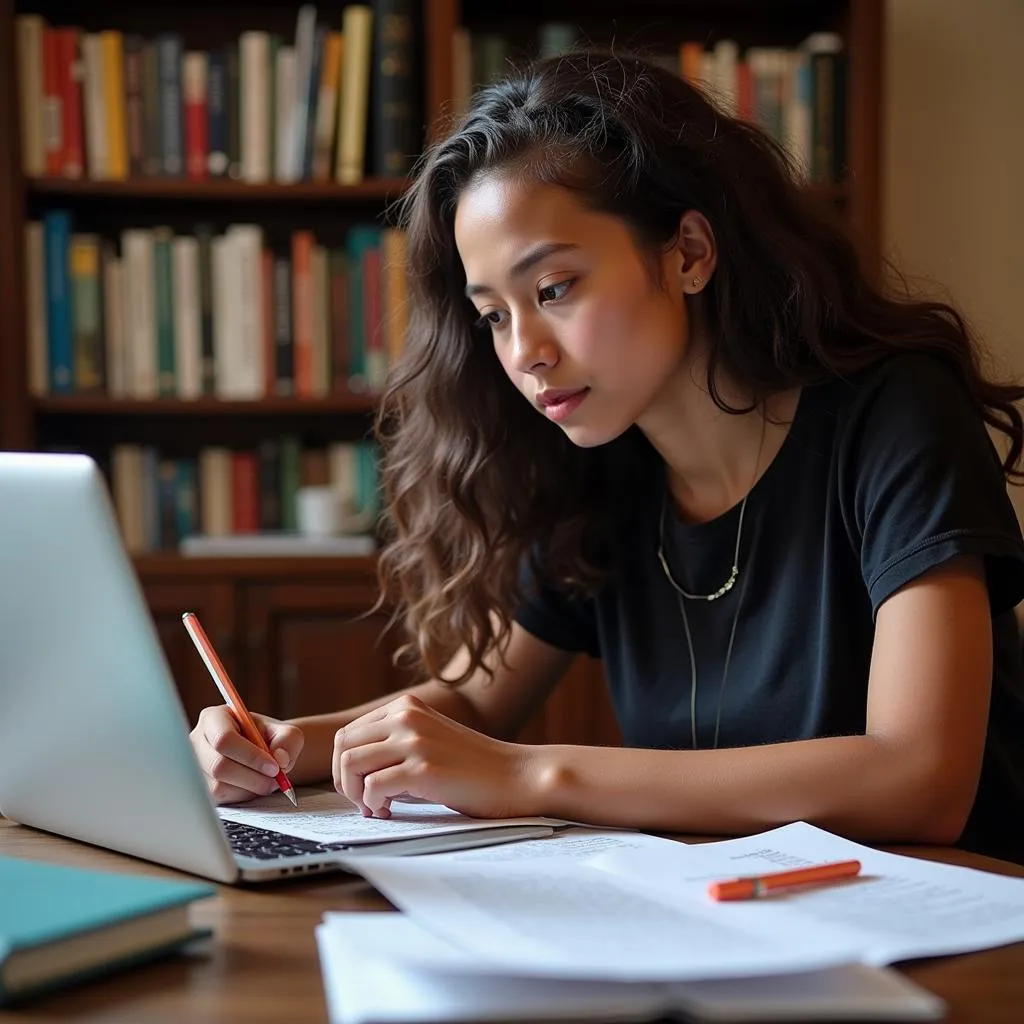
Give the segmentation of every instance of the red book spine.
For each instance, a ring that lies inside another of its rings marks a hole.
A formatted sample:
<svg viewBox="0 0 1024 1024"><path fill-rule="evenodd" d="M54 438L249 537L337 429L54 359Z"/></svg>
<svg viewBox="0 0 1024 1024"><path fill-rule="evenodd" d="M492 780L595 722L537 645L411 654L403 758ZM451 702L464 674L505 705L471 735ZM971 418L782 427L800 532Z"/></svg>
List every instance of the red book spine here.
<svg viewBox="0 0 1024 1024"><path fill-rule="evenodd" d="M72 27L65 27L56 29L58 36L58 77L62 98L62 141L60 165L63 176L70 178L82 178L84 165L82 96L81 92L82 66L79 54L79 29Z"/></svg>
<svg viewBox="0 0 1024 1024"><path fill-rule="evenodd" d="M47 175L56 176L62 172L63 140L62 117L63 95L60 82L60 41L57 29L48 25L43 28L43 113L44 141Z"/></svg>
<svg viewBox="0 0 1024 1024"><path fill-rule="evenodd" d="M294 394L299 397L311 397L313 393L312 324L313 307L312 296L312 253L315 240L311 231L295 231L292 236L293 304L293 354Z"/></svg>
<svg viewBox="0 0 1024 1024"><path fill-rule="evenodd" d="M259 531L259 486L257 453L248 451L234 451L231 455L232 517L232 533L252 533Z"/></svg>
<svg viewBox="0 0 1024 1024"><path fill-rule="evenodd" d="M183 78L184 125L186 168L188 178L195 180L205 179L208 174L208 157L209 153L207 103L207 67L204 54L193 52L187 55Z"/></svg>

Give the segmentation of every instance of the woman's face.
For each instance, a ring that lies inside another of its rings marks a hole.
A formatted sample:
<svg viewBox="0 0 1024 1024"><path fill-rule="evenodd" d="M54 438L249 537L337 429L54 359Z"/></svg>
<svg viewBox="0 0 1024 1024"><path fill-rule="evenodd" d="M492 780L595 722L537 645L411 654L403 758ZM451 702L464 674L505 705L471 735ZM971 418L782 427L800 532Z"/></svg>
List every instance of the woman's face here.
<svg viewBox="0 0 1024 1024"><path fill-rule="evenodd" d="M483 177L464 191L455 210L455 239L467 277L467 293L480 315L482 345L489 331L496 354L509 378L538 411L556 423L577 446L592 447L612 440L638 421L679 372L688 346L689 326L683 292L683 257L677 248L659 256L665 287L659 287L624 221L584 207L570 190L495 174Z"/></svg>

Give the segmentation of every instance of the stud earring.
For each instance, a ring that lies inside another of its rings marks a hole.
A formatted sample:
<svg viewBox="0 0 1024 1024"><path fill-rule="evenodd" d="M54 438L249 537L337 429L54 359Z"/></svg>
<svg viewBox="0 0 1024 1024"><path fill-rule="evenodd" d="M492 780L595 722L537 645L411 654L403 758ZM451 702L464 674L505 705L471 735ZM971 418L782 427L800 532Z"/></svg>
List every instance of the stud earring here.
<svg viewBox="0 0 1024 1024"><path fill-rule="evenodd" d="M702 287L704 283L704 279L699 276L695 276L692 280L691 284L695 291L699 291Z"/></svg>

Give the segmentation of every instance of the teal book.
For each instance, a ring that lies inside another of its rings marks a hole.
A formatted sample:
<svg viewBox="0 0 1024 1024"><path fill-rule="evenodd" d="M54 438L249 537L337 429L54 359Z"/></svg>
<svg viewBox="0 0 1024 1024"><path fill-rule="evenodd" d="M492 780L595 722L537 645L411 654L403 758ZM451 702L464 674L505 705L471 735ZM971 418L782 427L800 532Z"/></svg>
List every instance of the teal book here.
<svg viewBox="0 0 1024 1024"><path fill-rule="evenodd" d="M210 932L190 925L189 904L214 894L216 888L208 884L168 880L61 866L18 858L0 857L0 1006L152 959L170 952Z"/></svg>

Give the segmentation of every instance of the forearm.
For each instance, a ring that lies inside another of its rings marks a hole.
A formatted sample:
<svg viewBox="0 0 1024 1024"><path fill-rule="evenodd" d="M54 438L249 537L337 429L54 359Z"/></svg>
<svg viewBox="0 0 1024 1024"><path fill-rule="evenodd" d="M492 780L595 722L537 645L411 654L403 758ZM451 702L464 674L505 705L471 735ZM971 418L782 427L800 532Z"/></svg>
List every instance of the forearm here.
<svg viewBox="0 0 1024 1024"><path fill-rule="evenodd" d="M527 748L532 786L536 787L535 813L602 824L661 831L719 834L748 834L797 819L867 840L897 840L945 843L955 841L963 825L964 800L951 800L939 765L919 763L903 749L873 736L847 736L724 750L678 751L557 746Z"/></svg>
<svg viewBox="0 0 1024 1024"><path fill-rule="evenodd" d="M395 699L401 693L412 693L447 717L478 730L482 730L483 724L473 704L455 688L433 680L399 691L392 692L358 706L337 712L291 719L291 723L302 729L305 739L303 750L295 766L289 774L292 783L300 785L320 782L331 779L331 766L335 735L339 729L365 714Z"/></svg>

